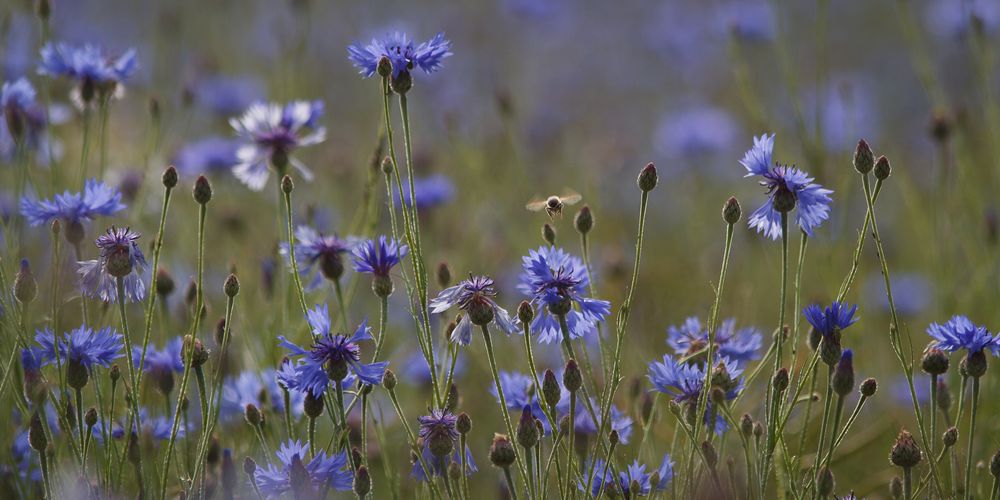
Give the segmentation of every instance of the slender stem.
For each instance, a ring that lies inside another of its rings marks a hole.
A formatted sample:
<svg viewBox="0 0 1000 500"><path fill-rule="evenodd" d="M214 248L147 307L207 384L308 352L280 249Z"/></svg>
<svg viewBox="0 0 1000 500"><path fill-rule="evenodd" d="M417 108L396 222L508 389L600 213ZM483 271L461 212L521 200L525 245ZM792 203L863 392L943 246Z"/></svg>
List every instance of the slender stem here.
<svg viewBox="0 0 1000 500"><path fill-rule="evenodd" d="M904 469L903 496L905 500L910 500L913 498L912 493L912 476L910 467L905 467Z"/></svg>
<svg viewBox="0 0 1000 500"><path fill-rule="evenodd" d="M349 331L348 311L345 303L344 296L341 285L339 279L334 281L335 292L340 310L341 310L341 316L343 327L345 332Z"/></svg>
<svg viewBox="0 0 1000 500"><path fill-rule="evenodd" d="M283 198L285 207L286 215L287 234L289 257L292 269L292 275L296 289L298 301L302 310L303 317L308 315L308 307L305 299L304 290L302 283L295 253L295 244L291 198L291 192L285 192L282 188L282 183L279 179L278 188ZM346 327L346 316L345 318L345 329Z"/></svg>
<svg viewBox="0 0 1000 500"><path fill-rule="evenodd" d="M85 185L87 174L88 158L90 138L90 131L91 113L89 106L85 105L82 112L82 138L80 162L80 177L79 184L82 189Z"/></svg>
<svg viewBox="0 0 1000 500"><path fill-rule="evenodd" d="M574 469L573 464L574 460L575 416L575 409L577 405L576 396L576 391L570 392L569 420L570 424L567 432L568 436L567 457L567 471L564 491L570 492L572 488L572 479L575 474L573 473Z"/></svg>
<svg viewBox="0 0 1000 500"><path fill-rule="evenodd" d="M172 191L172 187L165 187L163 203L161 209L160 220L153 251L153 257L152 274L148 301L146 311L142 350L140 355L139 364L138 379L137 383L141 383L143 374L144 364L151 332L155 306L158 294L156 290L157 287L159 264L163 241L166 221Z"/></svg>
<svg viewBox="0 0 1000 500"><path fill-rule="evenodd" d="M517 500L517 495L512 478L510 472L509 467L504 467L503 471L507 486L508 493L509 493L512 500Z"/></svg>
<svg viewBox="0 0 1000 500"><path fill-rule="evenodd" d="M491 370L500 403L499 405L504 423L509 436L513 439L516 435L509 415L502 384L500 380L493 346L488 326L487 324L482 324L481 329L486 347ZM516 447L512 447L515 455L515 463L518 464L518 470L522 479L527 485L527 473L522 462L520 461L516 451Z"/></svg>
<svg viewBox="0 0 1000 500"><path fill-rule="evenodd" d="M111 95L100 97L99 110L99 116L100 124L98 142L99 140L99 177L103 178L107 165L107 133L109 118L109 104Z"/></svg>
<svg viewBox="0 0 1000 500"><path fill-rule="evenodd" d="M406 432L411 450L416 457L425 475L428 479L427 483L433 497L440 497L440 492L438 492L433 480L433 469L426 464L423 458L423 454L418 446L416 438L410 425L404 414L394 390L386 388L393 406Z"/></svg>
<svg viewBox="0 0 1000 500"><path fill-rule="evenodd" d="M116 278L117 284L117 300L119 307L120 318L122 327L122 332L125 344L125 349L127 369L127 374L130 381L130 385L126 385L127 391L127 397L131 404L131 411L130 420L138 424L139 415L138 388L136 384L137 376L132 354L132 348L131 337L127 321L125 288L123 277ZM143 473L143 461L140 454L139 460L136 466L137 470L137 474L141 477ZM123 455L128 453L128 446L123 447Z"/></svg>
<svg viewBox="0 0 1000 500"><path fill-rule="evenodd" d="M936 427L937 419L937 413L936 409L937 401L937 374L930 374L930 397L929 404L930 426L930 435L932 438L937 435ZM931 439L929 451L930 456L934 456L934 450L936 442L936 439Z"/></svg>
<svg viewBox="0 0 1000 500"><path fill-rule="evenodd" d="M971 499L971 477L973 456L973 452L975 441L976 420L978 409L980 382L980 377L973 377L971 409L967 454L964 481L964 496L966 500Z"/></svg>
<svg viewBox="0 0 1000 500"><path fill-rule="evenodd" d="M776 374L781 367L782 357L782 347L784 340L785 307L787 290L788 260L788 212L781 212L782 264L779 303L779 310L777 331L773 342L775 354L772 374ZM777 429L778 411L767 413L767 422L768 426L766 450L763 459L763 465L760 471L761 476L760 487L760 498L764 497L768 478L770 474L771 460L778 437L775 433ZM772 394L772 378L768 382L767 394L772 397L777 398L779 394ZM768 408L780 408L781 404L769 404Z"/></svg>

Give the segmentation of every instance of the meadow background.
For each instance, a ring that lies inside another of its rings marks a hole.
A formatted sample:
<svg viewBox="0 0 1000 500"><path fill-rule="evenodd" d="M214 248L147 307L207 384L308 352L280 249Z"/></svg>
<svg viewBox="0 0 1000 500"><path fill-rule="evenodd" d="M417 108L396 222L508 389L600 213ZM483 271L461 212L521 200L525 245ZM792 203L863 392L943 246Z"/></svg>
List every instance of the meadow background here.
<svg viewBox="0 0 1000 500"><path fill-rule="evenodd" d="M1000 328L1000 258L996 193L1000 188L1000 116L996 62L1000 4L989 0L833 2L751 1L592 2L511 0L472 2L326 2L295 0L132 2L55 0L50 20L51 40L99 44L113 54L135 47L139 66L122 99L111 104L105 166L91 148L90 172L121 188L128 210L87 226L88 241L114 223L143 233L142 248L148 250L159 220L162 169L174 164L182 176L166 224L162 259L178 285L154 323L152 342L157 345L186 331L185 289L195 276L197 212L189 191L197 175L206 174L214 190L207 221L205 291L208 310L202 335L206 339L225 310L222 282L230 271L241 279L226 373L277 366L283 355L276 338L303 328L278 249L286 237L272 178L264 192L248 191L224 166L204 164L186 148L209 137L233 139L228 120L255 101L322 100L327 141L296 153L317 175L311 183L295 178L295 220L347 236L369 191L381 207L376 234L389 232L384 186L372 161L383 125L378 80L361 78L347 57L346 46L401 29L418 41L444 31L455 53L436 74L417 74L409 98L416 174L445 178L450 188L420 213L427 267L446 260L456 280L472 273L496 277L500 304L512 312L523 297L515 288L523 254L544 244L540 230L546 215L524 210L528 200L572 188L584 198L553 224L560 247L580 254L573 214L586 203L597 221L589 237L597 296L621 305L631 271L639 193L634 179L646 162L655 162L661 181L650 197L642 264L623 356L624 382L615 403L635 419L635 439L617 451L624 463L636 457L641 427L639 395L650 389L645 366L669 352L665 328L710 313L726 231L719 211L729 195L738 197L746 215L764 201L764 193L738 162L756 134L777 133L775 157L809 172L834 192L831 217L810 239L801 281L801 304L830 303L847 271L866 209L859 177L851 164L857 140L864 138L893 165L878 202L879 224L900 312L916 357L928 341L926 326L960 312L993 330ZM873 244L867 246L848 302L859 304L860 322L844 334L854 351L857 379L877 377L880 388L834 459L839 493L887 499L889 480L899 472L885 458L899 428L915 426L906 385L888 342L889 315ZM737 223L721 316L770 333L776 325L781 246L749 229ZM492 434L502 430L481 338L460 359L460 407L474 418L469 444L480 470L469 479L488 499L501 495L503 477L486 459ZM51 80L51 99L66 119L49 127L57 158L30 164L31 188L40 198L77 187L80 124L65 81ZM36 69L43 33L32 2L13 0L0 7L0 68L5 82L25 76L41 88ZM411 420L424 413L428 398L403 290L399 283L390 308L386 353L401 383L398 391ZM40 285L40 297L27 314L29 330L48 326L52 244L46 227L24 228L17 234L4 233L3 270L10 279L27 257ZM984 376L976 460L987 464L1000 442L996 369ZM370 456L391 455L405 493L414 491L403 433L385 396L376 390L372 405L386 415L387 448L374 446ZM0 133L0 209L7 221L17 219L16 169L10 137ZM377 319L379 306L364 277L347 270L352 322ZM245 424L225 423L220 441L237 458L268 459ZM526 371L520 337L495 335L500 369ZM675 431L674 418L661 408L651 429L651 456L663 456ZM0 412L1 446L10 451L28 422L17 412ZM562 367L557 344L535 348L540 369ZM67 292L61 308L65 329L79 323L78 299ZM21 465L13 452L0 454L9 488ZM95 303L96 325L117 325L117 310ZM337 303L331 286L308 292L309 303ZM750 396L733 413L760 412ZM62 273L62 290L73 290L73 273ZM918 392L926 393L926 377L917 373ZM159 395L144 387L150 408ZM788 244L797 259L798 234ZM5 331L4 360L13 338Z"/></svg>

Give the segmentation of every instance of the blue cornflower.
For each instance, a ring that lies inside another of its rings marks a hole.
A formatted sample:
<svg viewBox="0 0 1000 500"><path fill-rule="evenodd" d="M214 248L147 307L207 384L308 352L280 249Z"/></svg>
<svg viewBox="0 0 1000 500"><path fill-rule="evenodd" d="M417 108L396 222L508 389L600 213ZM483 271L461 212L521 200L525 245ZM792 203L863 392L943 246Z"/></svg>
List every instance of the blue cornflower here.
<svg viewBox="0 0 1000 500"><path fill-rule="evenodd" d="M591 494L598 497L602 490L610 496L620 494L627 498L636 498L649 495L653 490L661 491L665 489L672 479L673 475L673 463L668 454L665 454L659 468L655 471L659 478L656 484L651 483L653 472L646 472L646 465L639 463L637 459L624 470L618 473L618 483L614 483L614 475L603 459L597 459L593 466L593 476ZM632 481L637 481L640 490L635 492L630 491ZM586 482L580 480L577 487L582 491L586 491Z"/></svg>
<svg viewBox="0 0 1000 500"><path fill-rule="evenodd" d="M523 257L523 271L520 276L519 290L531 299L532 304L548 306L537 314L531 325L531 330L539 335L539 342L546 343L560 340L562 336L560 325L556 315L564 315L571 339L579 338L596 330L596 325L605 319L610 312L610 302L586 297L589 281L587 270L582 260L554 246L532 249L527 256ZM574 302L579 309L573 307Z"/></svg>
<svg viewBox="0 0 1000 500"><path fill-rule="evenodd" d="M814 179L804 172L793 167L772 163L772 154L775 134L765 135L754 138L754 145L739 162L748 170L747 177L760 176L764 179L759 183L766 188L769 199L749 216L748 225L771 239L777 239L782 236L781 213L790 211L797 206L796 222L805 233L812 237L814 229L827 219L829 215L832 191L813 182Z"/></svg>
<svg viewBox="0 0 1000 500"><path fill-rule="evenodd" d="M305 165L291 155L298 148L323 142L326 137L326 129L317 123L325 110L321 101L296 101L283 105L276 103L254 103L240 117L230 119L230 124L243 142L237 151L237 161L233 166L233 174L253 191L262 191L270 175L268 164L272 165L279 173L283 173L289 164L296 168L305 180L312 180L313 174Z"/></svg>
<svg viewBox="0 0 1000 500"><path fill-rule="evenodd" d="M253 404L261 409L270 408L277 414L284 413L284 401L283 392L277 383L276 371L272 369L266 369L259 373L251 370L244 371L235 377L230 376L225 379L222 390L222 400L220 410L221 418L228 419L243 416L247 404ZM290 409L293 415L297 417L301 415L303 411L302 405L305 398L305 393L293 390L289 392L290 402ZM289 361L286 366L292 366Z"/></svg>
<svg viewBox="0 0 1000 500"><path fill-rule="evenodd" d="M530 375L516 372L499 371L500 384L504 392L507 408L519 410L529 407L534 417L543 423L544 432L548 433L551 429L550 423L542 408L538 395L539 389L535 387L534 379ZM489 389L499 403L499 396L494 385ZM565 388L561 388L561 392L565 392Z"/></svg>
<svg viewBox="0 0 1000 500"><path fill-rule="evenodd" d="M409 250L408 246L382 235L376 240L364 240L354 247L352 254L353 264L355 271L372 274L378 277L387 277L391 269L400 263L403 258L407 255Z"/></svg>
<svg viewBox="0 0 1000 500"><path fill-rule="evenodd" d="M125 299L130 302L140 302L145 294L143 276L146 272L146 261L137 242L140 235L127 228L113 227L96 239L96 244L100 250L99 259L78 262L79 285L84 294L112 303L118 301L116 279L123 279Z"/></svg>
<svg viewBox="0 0 1000 500"><path fill-rule="evenodd" d="M665 115L657 127L653 135L654 144L658 151L673 158L696 159L729 150L734 146L740 129L735 118L724 109L706 105L690 107Z"/></svg>
<svg viewBox="0 0 1000 500"><path fill-rule="evenodd" d="M360 347L357 342L372 339L367 321L363 321L351 337L331 333L331 324L327 307L323 305L318 305L307 313L307 320L314 336L313 345L308 351L290 342L283 336L279 337L281 346L287 348L293 356L301 356L295 366L284 366L278 375L281 382L290 389L301 391L308 391L316 398L322 397L331 382L346 383L348 375L352 374L366 384L375 385L380 384L388 362L378 362L366 364L360 362Z"/></svg>
<svg viewBox="0 0 1000 500"><path fill-rule="evenodd" d="M456 285L443 290L429 305L431 313L440 314L456 305L465 313L461 320L451 334L451 340L462 345L468 345L471 341L472 325L486 325L492 322L505 333L510 334L517 330L506 310L495 303L494 298L497 294L492 278L485 276L471 276Z"/></svg>
<svg viewBox="0 0 1000 500"><path fill-rule="evenodd" d="M39 74L52 77L61 76L74 80L79 85L74 91L74 100L81 104L89 104L98 92L102 96L119 96L122 89L121 84L131 76L137 67L136 50L130 49L117 57L109 57L96 45L86 44L82 46L74 46L64 43L53 43L49 42L40 50L41 58L38 69Z"/></svg>
<svg viewBox="0 0 1000 500"><path fill-rule="evenodd" d="M449 454L452 450L456 441L459 437L459 433L456 427L458 418L447 409L431 409L429 415L417 417L420 425L418 434L425 447L429 448L433 455L440 457Z"/></svg>
<svg viewBox="0 0 1000 500"><path fill-rule="evenodd" d="M14 438L11 448L11 457L17 466L19 475L22 479L37 483L42 480L41 470L39 460L39 454L30 447L29 438L27 429L17 433Z"/></svg>
<svg viewBox="0 0 1000 500"><path fill-rule="evenodd" d="M579 434L595 435L598 431L598 423L591 414L585 401L578 396L574 413L574 430ZM609 428L618 432L621 443L627 444L631 435L633 424L633 419L620 410L616 405L611 405L609 415ZM560 419L569 415L570 403L570 396L568 391L562 388L560 399L556 406L556 418ZM596 398L591 398L589 406L599 413L601 407Z"/></svg>
<svg viewBox="0 0 1000 500"><path fill-rule="evenodd" d="M323 450L316 452L311 460L308 459L309 445L296 440L290 440L282 444L276 454L279 461L279 466L268 464L266 468L257 468L254 474L254 478L262 493L269 498L277 498L290 491L298 498L311 498L318 497L319 493L330 489L341 491L348 491L352 489L353 473L349 467L346 452L329 455ZM309 478L309 484L302 484L301 479Z"/></svg>
<svg viewBox="0 0 1000 500"><path fill-rule="evenodd" d="M994 337L985 326L976 325L967 317L960 315L955 315L945 324L932 323L927 327L927 332L935 341L935 347L948 352L953 352L960 349L965 349L971 354L987 350L994 355L1000 354L1000 336Z"/></svg>
<svg viewBox="0 0 1000 500"><path fill-rule="evenodd" d="M35 340L40 347L35 352L44 366L57 361L56 349L58 348L58 359L63 363L75 363L89 370L98 366L108 368L114 360L123 356L123 335L116 333L112 328L107 327L97 330L81 325L80 327L63 334L62 338L57 339L51 329L36 331Z"/></svg>
<svg viewBox="0 0 1000 500"><path fill-rule="evenodd" d="M413 180L413 188L415 193L416 203L417 210L423 210L446 204L452 201L455 195L455 188L453 183L450 178L443 174L436 174L428 176ZM408 182L403 191L403 201L409 206L411 205L409 185ZM396 199L399 203L399 195L397 194Z"/></svg>
<svg viewBox="0 0 1000 500"><path fill-rule="evenodd" d="M648 377L656 390L670 396L679 403L697 404L704 386L706 364L683 363L666 354L661 362L651 362L648 367ZM739 378L743 371L733 360L722 357L716 358L711 379L712 387L717 387L723 390L727 400L735 399L743 389L743 381ZM715 431L720 434L729 429L724 420L718 417L715 422ZM707 425L712 414L710 401L704 417Z"/></svg>
<svg viewBox="0 0 1000 500"><path fill-rule="evenodd" d="M142 348L138 346L133 346L133 365L138 369L141 363L143 372L148 374L163 394L169 394L174 386L174 378L173 374L182 372L184 368L182 358L183 338L175 337L164 345L163 349L159 350L153 345L147 349L144 362L142 358Z"/></svg>
<svg viewBox="0 0 1000 500"><path fill-rule="evenodd" d="M721 323L717 329L715 338L717 353L722 356L737 362L746 362L759 358L758 350L762 347L763 336L758 329L751 327L744 328L737 330L735 326L735 319L727 319ZM667 342L678 356L689 356L702 351L707 347L708 335L707 329L703 328L700 321L697 317L689 317L679 326L670 326L667 330L668 337Z"/></svg>
<svg viewBox="0 0 1000 500"><path fill-rule="evenodd" d="M229 115L241 112L253 103L265 97L265 90L261 81L255 78L216 75L198 79L191 89L198 104L212 112L222 115Z"/></svg>
<svg viewBox="0 0 1000 500"><path fill-rule="evenodd" d="M7 125L7 130L16 143L27 137L26 133L33 128L33 125L44 125L44 117L40 117L37 112L36 93L29 81L25 77L12 82L4 82L0 90L0 110L3 114Z"/></svg>
<svg viewBox="0 0 1000 500"><path fill-rule="evenodd" d="M399 381L409 384L426 386L430 384L431 380L431 373L428 368L424 355L418 350L404 355L405 362L400 365L400 369L397 373ZM459 356L455 363L454 375L457 380L466 370L467 366L467 361L465 356Z"/></svg>
<svg viewBox="0 0 1000 500"><path fill-rule="evenodd" d="M401 73L408 73L418 67L426 73L433 73L441 68L443 59L452 55L450 51L451 42L445 38L444 33L439 33L430 40L415 46L404 33L395 32L386 35L381 39L373 38L369 44L365 45L355 42L348 47L348 58L364 77L368 78L374 76L378 70L379 60L384 57L391 61L392 75L393 79L399 78Z"/></svg>
<svg viewBox="0 0 1000 500"><path fill-rule="evenodd" d="M948 38L962 39L977 30L988 37L994 36L1000 27L1000 5L990 0L944 0L936 2L927 3L926 18L930 32L943 39Z"/></svg>
<svg viewBox="0 0 1000 500"><path fill-rule="evenodd" d="M164 441L169 439L172 431L173 423L173 419L166 416L154 416L145 408L140 408L137 428L141 430L140 435L148 436L155 441ZM119 439L125 435L124 428L117 426L112 431L112 437ZM184 437L188 429L183 420L178 427L177 437Z"/></svg>
<svg viewBox="0 0 1000 500"><path fill-rule="evenodd" d="M82 192L72 193L68 191L56 195L50 200L35 200L25 196L20 201L20 211L31 226L38 226L44 224L49 224L54 220L58 219L62 221L67 238L72 242L74 230L82 240L82 223L92 220L99 216L110 216L126 208L121 202L121 194L117 189L95 179L88 179ZM73 243L79 243L79 239Z"/></svg>
<svg viewBox="0 0 1000 500"><path fill-rule="evenodd" d="M856 322L859 318L855 316L858 306L845 303L835 302L824 309L819 304L812 304L803 309L803 314L816 331L826 337L836 334L845 329Z"/></svg>
<svg viewBox="0 0 1000 500"><path fill-rule="evenodd" d="M428 446L424 446L421 451L421 457L425 465L430 469L430 473L432 477L447 477L448 468L452 462L461 465L461 458L457 449L452 452L450 458L446 459L435 458L431 453ZM410 477L418 481L424 482L428 480L427 476L422 465L419 460L414 460L411 469ZM470 449L467 445L465 449L466 461L466 475L470 476L478 470Z"/></svg>
<svg viewBox="0 0 1000 500"><path fill-rule="evenodd" d="M301 268L302 274L308 274L319 269L307 288L317 288L324 277L331 281L337 281L343 274L344 268L343 255L351 251L354 242L350 239L342 240L336 234L326 235L308 226L301 225L296 228L295 235L296 242L295 247L296 258ZM281 254L287 254L287 243L282 243Z"/></svg>
<svg viewBox="0 0 1000 500"><path fill-rule="evenodd" d="M187 175L199 175L209 172L229 169L239 162L237 152L241 144L240 140L213 136L186 144L177 151L173 158L173 163L180 172Z"/></svg>

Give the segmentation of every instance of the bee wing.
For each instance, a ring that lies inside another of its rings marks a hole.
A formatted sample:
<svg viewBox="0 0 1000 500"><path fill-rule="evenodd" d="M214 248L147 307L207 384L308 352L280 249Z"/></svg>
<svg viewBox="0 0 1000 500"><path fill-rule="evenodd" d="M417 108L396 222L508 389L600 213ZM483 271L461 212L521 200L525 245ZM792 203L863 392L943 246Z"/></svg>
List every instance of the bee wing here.
<svg viewBox="0 0 1000 500"><path fill-rule="evenodd" d="M540 211L546 207L547 205L545 200L537 199L537 198L528 202L525 206L527 210L536 212Z"/></svg>
<svg viewBox="0 0 1000 500"><path fill-rule="evenodd" d="M560 198L563 204L568 205L572 205L578 202L582 199L582 195L568 188L564 190L564 194Z"/></svg>

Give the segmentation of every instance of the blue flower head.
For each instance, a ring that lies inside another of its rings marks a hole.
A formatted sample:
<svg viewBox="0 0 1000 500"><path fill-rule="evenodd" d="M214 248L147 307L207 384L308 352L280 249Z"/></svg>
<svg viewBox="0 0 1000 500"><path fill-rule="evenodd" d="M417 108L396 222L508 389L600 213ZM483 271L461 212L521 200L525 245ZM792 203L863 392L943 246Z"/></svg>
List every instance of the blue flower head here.
<svg viewBox="0 0 1000 500"><path fill-rule="evenodd" d="M455 187L451 180L444 174L435 174L413 180L413 188L416 200L416 208L419 210L427 209L446 204L453 200L455 193ZM403 191L403 200L407 206L412 206L409 188L409 182ZM396 197L397 202L401 201L397 192Z"/></svg>
<svg viewBox="0 0 1000 500"><path fill-rule="evenodd" d="M408 255L409 247L383 235L376 240L365 240L354 247L352 258L355 271L365 273L369 273L381 277L387 277L391 269L400 263L403 258Z"/></svg>
<svg viewBox="0 0 1000 500"><path fill-rule="evenodd" d="M0 88L0 110L3 114L7 124L7 130L16 141L24 137L28 127L35 116L36 100L36 92L28 80L24 77L12 82L4 82Z"/></svg>
<svg viewBox="0 0 1000 500"><path fill-rule="evenodd" d="M349 467L346 452L328 456L326 452L321 450L314 454L312 460L308 458L309 445L296 440L290 440L282 444L276 454L279 461L278 465L268 464L266 468L257 468L254 474L254 478L262 493L269 498L277 498L288 492L292 492L296 498L310 498L319 497L319 493L331 489L339 491L348 491L352 489L353 473ZM309 478L309 484L298 484L299 478Z"/></svg>
<svg viewBox="0 0 1000 500"><path fill-rule="evenodd" d="M186 144L177 151L173 158L173 163L182 174L189 175L199 175L210 172L230 169L234 165L239 163L237 152L242 144L240 140L213 136Z"/></svg>
<svg viewBox="0 0 1000 500"><path fill-rule="evenodd" d="M430 477L447 477L448 469L451 463L461 464L461 459L458 448L454 450L449 458L443 460L434 457L430 451L428 445L421 448L421 457L424 463L430 470ZM411 469L410 477L424 483L428 480L428 476L419 460L414 460ZM465 447L466 463L466 468L465 472L466 476L471 476L478 469L468 446Z"/></svg>
<svg viewBox="0 0 1000 500"><path fill-rule="evenodd" d="M829 215L832 191L813 182L814 179L804 172L795 168L772 163L772 155L774 140L774 134L755 137L753 146L739 162L748 170L746 176L762 176L760 184L767 189L768 200L751 214L748 220L749 226L773 240L781 238L781 211L787 212L797 207L796 222L805 233L812 237L814 231Z"/></svg>
<svg viewBox="0 0 1000 500"><path fill-rule="evenodd" d="M58 359L63 363L72 362L77 363L89 370L98 366L108 368L114 360L123 356L123 337L112 329L108 327L96 330L84 326L80 327L64 334L62 338L57 340L53 332L49 328L36 332L35 340L40 347L35 353L45 365L53 363L57 361L56 349L58 349Z"/></svg>
<svg viewBox="0 0 1000 500"><path fill-rule="evenodd" d="M419 426L419 436L427 446L431 446L434 442L443 441L447 441L453 443L459 438L459 433L456 428L458 418L447 409L432 409L429 415L418 417Z"/></svg>
<svg viewBox="0 0 1000 500"><path fill-rule="evenodd" d="M19 147L30 153L40 164L47 164L49 160L50 146L52 154L56 152L56 146L51 144L47 131L49 119L46 109L37 102L35 89L25 77L11 82L4 82L0 90L0 112L4 119L0 120L0 160L5 161L15 160Z"/></svg>
<svg viewBox="0 0 1000 500"><path fill-rule="evenodd" d="M547 307L539 310L531 324L531 330L538 334L540 343L548 343L561 340L562 336L560 325L555 313L564 314L571 339L579 338L596 330L596 325L605 319L610 312L610 302L587 297L589 281L587 270L582 260L554 246L529 251L529 255L522 258L523 266L518 289L529 298L534 305Z"/></svg>
<svg viewBox="0 0 1000 500"><path fill-rule="evenodd" d="M346 386L354 380L348 376L353 375L366 384L377 385L381 383L388 362L378 362L367 364L360 362L360 349L359 342L372 339L369 328L366 321L361 324L351 337L331 333L331 325L327 307L323 305L318 305L308 313L307 320L311 327L314 336L312 348L306 350L290 342L283 336L279 337L281 346L287 348L292 356L299 357L295 365L284 365L278 374L278 378L287 388L310 393L315 397L322 397L330 383L339 381Z"/></svg>
<svg viewBox="0 0 1000 500"><path fill-rule="evenodd" d="M966 349L969 354L987 350L994 355L1000 354L1000 337L995 337L991 335L985 326L976 325L967 317L960 315L955 315L945 324L932 323L927 327L927 332L935 341L935 347L948 352L953 352L960 349Z"/></svg>
<svg viewBox="0 0 1000 500"><path fill-rule="evenodd" d="M858 306L838 302L834 302L824 309L819 304L812 304L808 306L803 310L803 314L816 331L820 333L826 338L845 329L856 322L859 318L855 316Z"/></svg>
<svg viewBox="0 0 1000 500"><path fill-rule="evenodd" d="M342 240L336 234L330 235L325 235L308 226L301 225L296 228L295 235L295 253L299 264L303 266L301 272L307 274L317 271L307 288L312 289L317 288L321 283L324 277L331 281L337 281L342 275L344 270L343 255L351 251L353 245L351 240ZM281 250L282 254L287 254L287 244L283 243Z"/></svg>
<svg viewBox="0 0 1000 500"><path fill-rule="evenodd" d="M140 235L127 228L113 227L96 239L96 244L100 250L99 259L78 262L78 284L83 293L91 297L99 298L105 302L115 303L118 299L116 278L123 280L125 301L138 302L142 300L145 294L143 279L147 264L137 242Z"/></svg>
<svg viewBox="0 0 1000 500"><path fill-rule="evenodd" d="M378 69L379 60L385 56L391 62L392 70L392 78L398 78L402 72L408 73L417 67L427 73L433 73L441 68L443 60L452 55L450 41L446 39L443 33L439 33L429 41L416 45L404 33L398 32L385 35L381 40L373 38L367 46L356 42L348 46L348 58L365 78L373 77Z"/></svg>
<svg viewBox="0 0 1000 500"><path fill-rule="evenodd" d="M222 115L229 115L243 111L247 106L264 97L265 93L262 82L257 79L249 77L244 77L216 75L201 78L193 85L191 89L198 104L209 111Z"/></svg>
<svg viewBox="0 0 1000 500"><path fill-rule="evenodd" d="M648 496L653 490L660 491L666 489L673 477L673 463L666 453L660 466L655 471L659 479L656 485L652 483L653 472L646 472L646 465L639 463L637 459L624 470L618 473L618 482L614 482L614 473L603 459L597 459L593 466L593 478L590 482L592 496L599 496L602 490L610 496L622 495L626 498L637 498L641 496ZM578 482L579 491L586 491L586 482L582 480ZM638 484L639 491L634 492L630 491L633 480Z"/></svg>
<svg viewBox="0 0 1000 500"><path fill-rule="evenodd" d="M650 363L648 367L648 377L656 390L670 396L679 403L696 404L701 395L705 380L705 364L687 363L681 362L666 354L662 361ZM724 390L726 400L735 399L743 389L742 370L735 362L729 359L716 357L711 378L712 387L718 387ZM728 428L723 419L716 419L715 428L717 433L721 434ZM711 417L711 402L705 413L706 425Z"/></svg>
<svg viewBox="0 0 1000 500"><path fill-rule="evenodd" d="M150 345L147 350L145 359L142 365L142 369L146 373L169 372L182 372L184 368L181 353L183 345L183 339L180 337L175 337L166 343L162 349L157 349L155 345ZM133 346L133 361L136 368L139 368L142 351L141 347Z"/></svg>
<svg viewBox="0 0 1000 500"><path fill-rule="evenodd" d="M226 378L223 384L220 412L221 417L226 420L243 417L247 404L253 404L261 409L270 408L276 414L284 413L284 401L283 392L277 383L276 371L272 369L267 369L259 373L248 370L241 373L237 376L230 376ZM298 418L302 413L305 393L298 391L289 391L291 413ZM290 361L286 366L291 366Z"/></svg>
<svg viewBox="0 0 1000 500"><path fill-rule="evenodd" d="M437 314L456 306L465 313L451 335L451 340L462 345L470 345L473 324L482 325L492 323L508 334L512 333L517 330L507 311L495 303L494 298L497 294L493 279L486 276L471 276L456 285L443 290L429 305L431 312Z"/></svg>
<svg viewBox="0 0 1000 500"><path fill-rule="evenodd" d="M759 358L758 352L762 346L763 336L758 329L751 327L744 328L737 330L735 326L735 319L727 319L720 324L716 331L716 352L722 356L741 363ZM690 356L702 351L707 347L708 333L697 317L689 317L679 326L670 326L667 330L668 335L667 342L678 356Z"/></svg>
<svg viewBox="0 0 1000 500"><path fill-rule="evenodd" d="M82 46L73 46L66 43L50 43L41 48L41 59L38 69L39 74L54 77L62 76L74 80L78 86L74 91L74 99L83 104L91 103L98 93L108 96L116 96L121 90L121 86L134 72L137 67L136 50L130 49L117 57L108 56L96 45L86 44Z"/></svg>
<svg viewBox="0 0 1000 500"><path fill-rule="evenodd" d="M298 148L323 142L326 137L326 128L317 124L325 109L321 101L295 101L284 105L276 103L254 103L240 117L230 119L230 124L235 130L242 143L236 152L237 160L233 167L233 174L252 190L259 191L263 189L270 175L269 165L273 166L282 174L289 164L296 168L305 180L310 181L313 177L312 172L291 154Z"/></svg>
<svg viewBox="0 0 1000 500"><path fill-rule="evenodd" d="M99 216L110 216L126 208L121 202L121 193L116 189L95 179L90 179L86 182L82 192L72 193L68 191L56 195L50 200L38 200L25 196L20 201L20 211L31 226L46 225L57 219L61 220L65 227L67 238L71 238L72 231L77 227L82 238L82 223L93 220Z"/></svg>

